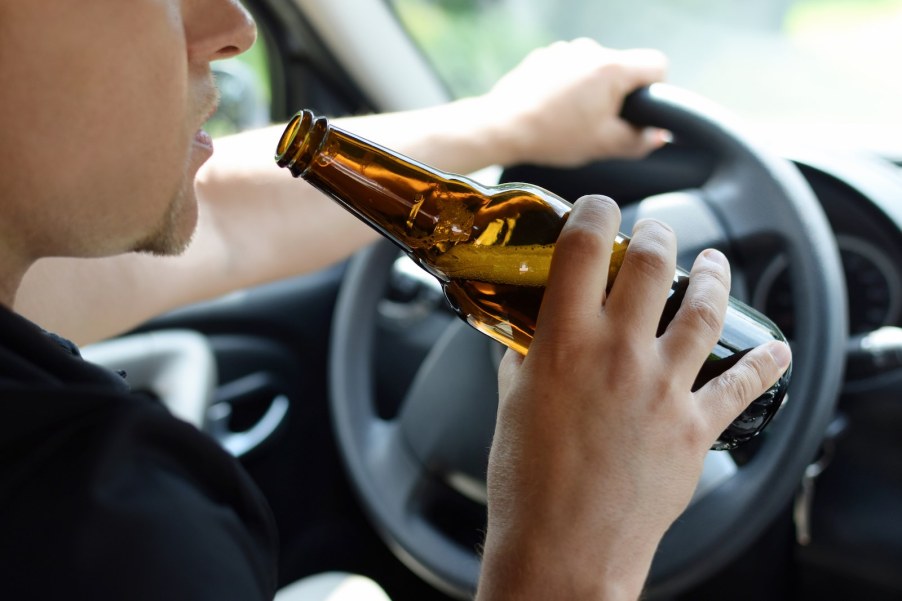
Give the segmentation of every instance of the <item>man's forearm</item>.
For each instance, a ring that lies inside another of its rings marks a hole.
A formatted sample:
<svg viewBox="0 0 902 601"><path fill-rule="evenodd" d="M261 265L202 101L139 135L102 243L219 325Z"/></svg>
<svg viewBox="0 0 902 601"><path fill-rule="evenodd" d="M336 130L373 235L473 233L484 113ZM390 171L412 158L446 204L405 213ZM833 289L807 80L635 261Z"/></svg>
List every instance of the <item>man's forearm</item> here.
<svg viewBox="0 0 902 601"><path fill-rule="evenodd" d="M237 289L319 269L345 258L376 238L376 234L319 192L276 166L273 157L282 126L274 126L217 140L215 155L198 175L196 187L200 211L197 231L188 249L178 257L161 258L134 254L94 259L45 259L34 266L26 276L16 298L16 310L46 327L84 344L122 332L153 316L185 304L206 299ZM426 162L437 162L459 171L486 166L494 148L488 133L481 133L470 119L465 102L422 112L359 117L344 121L341 125Z"/></svg>

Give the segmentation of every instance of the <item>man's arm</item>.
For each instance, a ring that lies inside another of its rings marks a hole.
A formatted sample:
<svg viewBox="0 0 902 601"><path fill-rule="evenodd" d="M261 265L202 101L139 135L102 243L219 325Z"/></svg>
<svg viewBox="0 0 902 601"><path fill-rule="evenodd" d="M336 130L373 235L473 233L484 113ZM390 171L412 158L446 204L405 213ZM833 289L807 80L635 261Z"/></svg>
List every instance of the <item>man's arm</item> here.
<svg viewBox="0 0 902 601"><path fill-rule="evenodd" d="M182 305L218 296L232 290L315 270L346 257L374 239L377 235L310 186L276 167L273 158L282 125L217 140L215 156L201 169L196 184L199 207L198 229L188 250L178 257L162 258L133 254L101 259L44 259L28 272L17 296L15 308L29 318L82 344L125 331L149 318ZM599 157L640 156L661 144L660 132L636 129L618 118L622 98L633 89L663 79L667 63L660 53L646 50L614 51L584 39L552 45L531 54L485 95L417 111L335 120L343 127L421 161L452 172L467 173L493 164L508 165L526 161L558 165L576 165Z"/></svg>

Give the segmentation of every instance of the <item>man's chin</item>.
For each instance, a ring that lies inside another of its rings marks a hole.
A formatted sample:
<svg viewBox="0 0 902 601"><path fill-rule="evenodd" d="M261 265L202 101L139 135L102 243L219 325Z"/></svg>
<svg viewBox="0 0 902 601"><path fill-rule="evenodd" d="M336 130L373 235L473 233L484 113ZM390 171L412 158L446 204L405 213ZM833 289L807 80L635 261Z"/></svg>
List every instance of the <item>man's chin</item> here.
<svg viewBox="0 0 902 601"><path fill-rule="evenodd" d="M185 239L181 239L173 237L148 239L134 247L133 252L162 257L171 257L181 255L190 246L191 236L189 236Z"/></svg>
<svg viewBox="0 0 902 601"><path fill-rule="evenodd" d="M167 257L181 255L188 247L193 237L197 222L197 204L193 196L189 198L182 197L174 201L170 206L159 226L150 234L135 244L132 250L135 252Z"/></svg>

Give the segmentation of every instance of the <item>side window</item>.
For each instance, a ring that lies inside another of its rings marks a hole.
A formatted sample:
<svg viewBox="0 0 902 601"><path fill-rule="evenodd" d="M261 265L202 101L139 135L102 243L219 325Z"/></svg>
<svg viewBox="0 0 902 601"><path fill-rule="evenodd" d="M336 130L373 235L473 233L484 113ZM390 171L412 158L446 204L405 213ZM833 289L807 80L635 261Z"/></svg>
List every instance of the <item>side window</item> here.
<svg viewBox="0 0 902 601"><path fill-rule="evenodd" d="M220 92L220 104L217 111L206 124L205 129L214 137L226 135L267 125L271 122L271 107L272 99L270 75L270 58L264 36L260 35L255 44L248 52L231 59L212 63L213 74Z"/></svg>
<svg viewBox="0 0 902 601"><path fill-rule="evenodd" d="M512 68L532 49L555 41L558 35L544 20L542 16L555 7L559 0L526 0L514 2L506 0L388 0L399 20L456 97L484 93L502 75Z"/></svg>

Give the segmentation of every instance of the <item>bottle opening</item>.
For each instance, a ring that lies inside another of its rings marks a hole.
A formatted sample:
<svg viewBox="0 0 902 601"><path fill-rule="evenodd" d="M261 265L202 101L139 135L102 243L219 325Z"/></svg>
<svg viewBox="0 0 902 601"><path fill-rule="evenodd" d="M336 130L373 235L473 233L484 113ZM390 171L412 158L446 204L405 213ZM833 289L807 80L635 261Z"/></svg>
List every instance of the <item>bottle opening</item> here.
<svg viewBox="0 0 902 601"><path fill-rule="evenodd" d="M279 166L291 168L293 167L303 147L303 143L312 120L312 114L308 111L301 111L294 116L289 122L280 139L277 146L276 161Z"/></svg>
<svg viewBox="0 0 902 601"><path fill-rule="evenodd" d="M279 167L288 168L295 177L302 176L323 140L328 128L327 120L323 117L318 118L309 110L305 109L297 113L288 123L278 143L275 158Z"/></svg>
<svg viewBox="0 0 902 601"><path fill-rule="evenodd" d="M300 112L294 116L289 122L280 139L277 146L276 160L280 167L284 167L288 165L292 157L287 156L288 151L295 139L300 128L302 119Z"/></svg>

